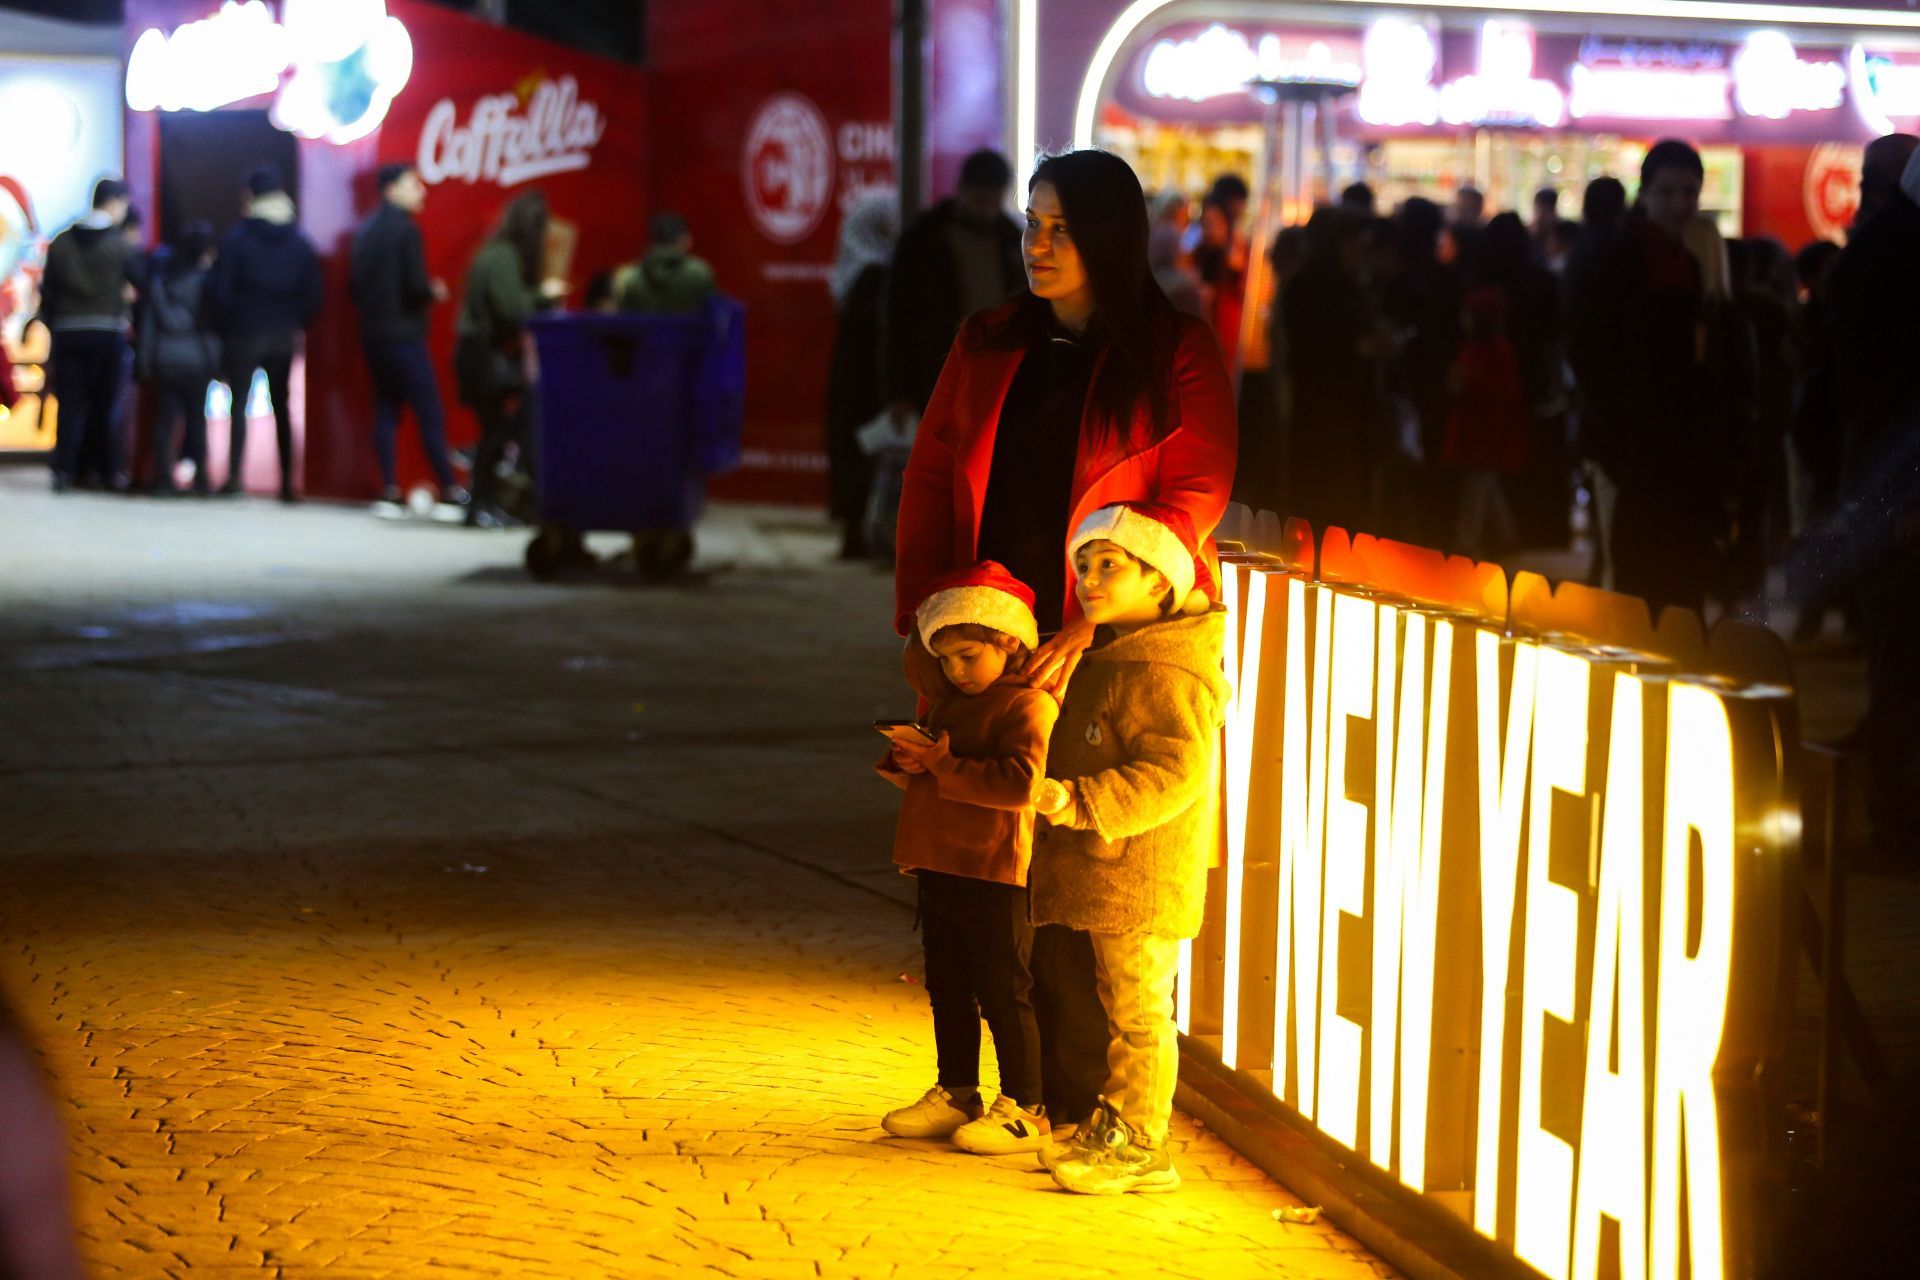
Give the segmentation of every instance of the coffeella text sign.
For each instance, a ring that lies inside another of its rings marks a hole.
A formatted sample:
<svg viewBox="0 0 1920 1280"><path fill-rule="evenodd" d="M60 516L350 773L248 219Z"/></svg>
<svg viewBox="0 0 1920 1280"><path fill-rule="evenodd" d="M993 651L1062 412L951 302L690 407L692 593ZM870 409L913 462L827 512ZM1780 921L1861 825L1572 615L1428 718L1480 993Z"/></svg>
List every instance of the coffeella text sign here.
<svg viewBox="0 0 1920 1280"><path fill-rule="evenodd" d="M1437 1199L1533 1269L1550 1277L1742 1277L1756 1267L1755 1212L1770 1189L1761 1091L1780 1004L1781 890L1798 845L1783 763L1792 726L1789 692L1698 673L1683 663L1549 635L1510 634L1506 620L1312 578L1279 562L1231 558L1223 567L1235 699L1224 735L1226 851L1206 929L1191 954L1184 1029L1331 1137L1414 1191Z"/></svg>

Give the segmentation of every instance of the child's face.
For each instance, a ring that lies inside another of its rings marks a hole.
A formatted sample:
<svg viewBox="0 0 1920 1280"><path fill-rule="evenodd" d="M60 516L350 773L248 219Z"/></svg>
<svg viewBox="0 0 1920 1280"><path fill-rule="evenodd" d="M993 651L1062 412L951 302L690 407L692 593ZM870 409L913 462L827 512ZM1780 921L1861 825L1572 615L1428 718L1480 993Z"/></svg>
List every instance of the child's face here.
<svg viewBox="0 0 1920 1280"><path fill-rule="evenodd" d="M933 641L932 652L940 661L943 673L950 684L967 697L979 694L1003 676L1009 654L996 645L963 636L943 636Z"/></svg>
<svg viewBox="0 0 1920 1280"><path fill-rule="evenodd" d="M1092 540L1075 552L1076 594L1086 619L1094 624L1122 627L1139 626L1158 621L1162 617L1160 600L1172 588L1165 577L1106 540Z"/></svg>

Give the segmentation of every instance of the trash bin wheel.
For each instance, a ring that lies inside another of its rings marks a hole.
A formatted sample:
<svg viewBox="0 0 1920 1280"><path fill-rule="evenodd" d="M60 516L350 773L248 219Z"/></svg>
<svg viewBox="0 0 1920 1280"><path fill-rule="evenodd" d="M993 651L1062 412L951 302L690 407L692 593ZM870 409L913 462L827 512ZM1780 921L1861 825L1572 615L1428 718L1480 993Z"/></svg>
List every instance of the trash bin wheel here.
<svg viewBox="0 0 1920 1280"><path fill-rule="evenodd" d="M694 548L692 534L686 529L638 530L634 533L633 555L635 569L642 578L649 581L662 581L676 576L684 571L692 559Z"/></svg>

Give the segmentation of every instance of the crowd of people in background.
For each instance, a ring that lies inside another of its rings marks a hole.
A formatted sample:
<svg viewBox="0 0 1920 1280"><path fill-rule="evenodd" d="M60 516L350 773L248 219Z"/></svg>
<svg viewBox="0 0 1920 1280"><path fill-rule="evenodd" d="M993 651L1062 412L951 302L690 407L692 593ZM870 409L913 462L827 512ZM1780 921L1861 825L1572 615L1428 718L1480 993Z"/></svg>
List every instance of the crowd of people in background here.
<svg viewBox="0 0 1920 1280"><path fill-rule="evenodd" d="M1250 297L1249 186L1222 174L1196 203L1180 191L1148 196L1150 270L1175 308L1208 320L1239 374L1240 455L1234 496L1257 508L1480 557L1575 547L1577 530L1591 533L1587 579L1649 602L1778 623L1809 640L1838 609L1869 652L1874 708L1860 734L1873 762L1879 829L1911 828L1903 796L1920 681L1894 654L1918 629L1913 551L1920 545L1920 371L1912 357L1919 316L1892 281L1912 278L1920 250L1920 142L1895 133L1866 148L1858 212L1845 245L1818 240L1791 251L1770 237L1728 238L1700 204L1705 165L1694 146L1669 138L1647 150L1633 193L1612 175L1591 179L1573 218L1554 189L1539 190L1526 210L1489 212L1481 191L1462 185L1448 207L1416 195L1383 213L1373 188L1356 182L1265 246L1272 293ZM900 470L962 320L1020 289L1017 223L1006 213L1011 171L1001 156L982 151L966 160L957 191L897 234L884 196L858 207L844 223L833 291L840 313L827 416L833 502L846 556L889 560Z"/></svg>
<svg viewBox="0 0 1920 1280"><path fill-rule="evenodd" d="M294 199L274 166L258 165L245 176L241 218L221 236L204 220L183 221L168 242L147 250L142 219L124 182L105 178L96 185L90 211L49 244L36 320L48 330L47 385L57 411L52 488L175 495L184 464L193 496L235 495L244 489L249 411L258 374L274 421L282 503L300 500L290 381L294 363L326 299L320 253L299 227ZM452 378L479 431L470 453L453 451L428 338L430 312L453 297L447 284L430 273L419 219L428 191L412 164L389 164L377 171L378 205L351 237L349 286L373 401L371 433L379 476L378 513L404 513L397 442L403 413L410 412L441 512L480 528L510 528L530 518L538 454L529 317L567 297L569 285L545 272L550 210L538 189L515 196L471 261L458 302ZM686 221L663 211L651 218L645 254L587 285L588 309L670 314L695 312L716 289L711 268L694 254ZM209 391L226 387L230 428L224 473L216 486L206 438ZM148 449L139 449L140 389L150 396Z"/></svg>

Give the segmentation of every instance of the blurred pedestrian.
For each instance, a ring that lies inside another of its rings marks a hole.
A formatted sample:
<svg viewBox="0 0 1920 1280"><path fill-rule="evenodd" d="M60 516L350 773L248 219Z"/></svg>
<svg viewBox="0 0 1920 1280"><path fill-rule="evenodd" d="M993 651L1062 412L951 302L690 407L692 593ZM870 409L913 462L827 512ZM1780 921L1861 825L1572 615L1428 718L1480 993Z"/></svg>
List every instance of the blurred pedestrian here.
<svg viewBox="0 0 1920 1280"><path fill-rule="evenodd" d="M0 1275L13 1280L79 1280L85 1274L75 1236L66 1154L67 1138L46 1081L26 1034L4 1002L0 1002Z"/></svg>
<svg viewBox="0 0 1920 1280"><path fill-rule="evenodd" d="M265 165L254 168L246 177L245 216L223 237L207 287L212 316L222 339L226 382L231 394L229 469L221 493L234 495L242 490L248 425L247 408L255 370L263 371L274 419L280 466L279 498L285 503L296 501L296 461L291 419L290 370L302 335L322 306L324 286L317 251L297 226L295 204L276 168Z"/></svg>
<svg viewBox="0 0 1920 1280"><path fill-rule="evenodd" d="M1764 236L1730 240L1727 249L1732 287L1732 306L1747 330L1753 355L1752 406L1744 464L1736 480L1736 522L1720 593L1724 603L1756 617L1765 607L1767 569L1785 544L1787 528L1787 452L1794 400L1793 328L1796 299L1792 263L1780 242Z"/></svg>
<svg viewBox="0 0 1920 1280"><path fill-rule="evenodd" d="M533 432L533 401L527 321L560 286L541 282L550 209L543 193L535 189L517 196L504 210L494 232L475 255L466 276L461 307L456 322L455 373L461 401L474 411L481 432L475 449L467 524L479 528L506 528L521 522L503 509L501 468L510 445L517 449L521 468L531 478L538 477Z"/></svg>
<svg viewBox="0 0 1920 1280"><path fill-rule="evenodd" d="M1834 518L1839 497L1843 448L1832 328L1831 277L1843 249L1831 240L1815 240L1802 247L1793 263L1801 298L1794 317L1793 338L1795 388L1791 434L1793 452L1795 544L1788 557L1787 595L1800 609L1793 636L1800 641L1810 640L1823 629L1828 609L1848 598L1844 576L1837 564L1823 563L1818 554L1818 530Z"/></svg>
<svg viewBox="0 0 1920 1280"><path fill-rule="evenodd" d="M1306 226L1306 260L1286 283L1281 299L1290 368L1293 408L1289 470L1292 477L1293 513L1310 520L1318 530L1335 525L1353 532L1374 531L1374 514L1370 500L1379 404L1375 366L1376 319L1361 273L1366 253L1365 224L1339 208L1317 208Z"/></svg>
<svg viewBox="0 0 1920 1280"><path fill-rule="evenodd" d="M1550 237L1561 220L1558 213L1559 191L1552 187L1543 187L1535 192L1532 203L1532 218L1528 228L1534 243L1536 256L1545 257Z"/></svg>
<svg viewBox="0 0 1920 1280"><path fill-rule="evenodd" d="M899 197L892 189L875 189L862 195L843 218L828 287L837 311L837 328L829 365L825 412L830 516L842 525L841 558L858 560L869 555L868 531L874 461L859 439L860 429L878 419L885 405L881 356L885 341L885 307L888 273L898 232Z"/></svg>
<svg viewBox="0 0 1920 1280"><path fill-rule="evenodd" d="M654 314L693 314L699 312L715 291L715 278L709 263L692 253L693 237L685 218L673 211L662 211L649 218L649 247L641 259L616 271L613 287L618 310Z"/></svg>
<svg viewBox="0 0 1920 1280"><path fill-rule="evenodd" d="M1920 848L1920 806L1914 766L1920 759L1920 665L1912 660L1920 635L1920 359L1920 307L1915 307L1911 284L1920 278L1920 138L1892 134L1869 146L1862 174L1862 214L1831 277L1835 343L1845 450L1842 481L1845 524L1838 537L1852 558L1868 667L1869 706L1861 734L1868 761L1869 809L1876 853L1911 859ZM1903 166L1890 190L1886 179L1897 164Z"/></svg>
<svg viewBox="0 0 1920 1280"><path fill-rule="evenodd" d="M1363 181L1356 181L1343 188L1340 194L1339 203L1340 208L1360 218L1370 220L1377 215L1377 204L1376 193L1370 185Z"/></svg>
<svg viewBox="0 0 1920 1280"><path fill-rule="evenodd" d="M1683 141L1666 139L1651 147L1642 164L1639 201L1618 234L1577 282L1570 309L1570 354L1586 407L1588 451L1615 488L1608 552L1616 589L1645 598L1655 613L1668 604L1702 610L1717 562L1716 541L1724 536L1731 478L1723 406L1708 358L1708 294L1701 264L1686 243L1697 214L1704 169L1698 151Z"/></svg>
<svg viewBox="0 0 1920 1280"><path fill-rule="evenodd" d="M901 234L888 280L885 373L887 392L895 422L902 424L925 411L936 382L964 319L1001 303L1023 287L1019 225L1006 213L1005 202L1012 175L1006 160L996 152L981 149L965 157L955 194L922 213Z"/></svg>
<svg viewBox="0 0 1920 1280"><path fill-rule="evenodd" d="M374 442L380 473L380 501L395 505L404 501L397 477L396 438L401 408L411 408L424 454L433 473L443 502L463 505L469 497L456 480L445 437L445 415L427 340L430 309L449 296L446 284L428 273L423 237L416 220L426 201L427 188L412 164L393 163L378 170L380 205L355 233L352 246L351 289L360 317L361 341L375 395Z"/></svg>
<svg viewBox="0 0 1920 1280"><path fill-rule="evenodd" d="M1474 185L1463 185L1456 190L1447 227L1447 236L1450 246L1446 258L1455 268L1469 274L1473 269L1486 219L1484 194Z"/></svg>
<svg viewBox="0 0 1920 1280"><path fill-rule="evenodd" d="M1186 197L1178 191L1167 191L1158 194L1150 203L1149 260L1155 278L1176 309L1184 314L1205 318L1206 306L1199 278L1187 261L1181 247L1182 238L1189 220Z"/></svg>
<svg viewBox="0 0 1920 1280"><path fill-rule="evenodd" d="M1467 295L1463 342L1449 378L1451 408L1440 460L1460 472L1459 503L1451 550L1483 558L1513 548L1520 537L1506 492L1507 479L1521 474L1529 459L1531 424L1520 355L1509 335L1507 297L1498 287L1482 286Z"/></svg>
<svg viewBox="0 0 1920 1280"><path fill-rule="evenodd" d="M1556 276L1563 280L1568 267L1583 230L1581 222L1558 217L1548 231L1541 247L1541 259L1544 266Z"/></svg>
<svg viewBox="0 0 1920 1280"><path fill-rule="evenodd" d="M939 576L991 558L1034 589L1036 619L1044 640L1027 667L1031 682L1056 692L1065 687L1095 631L1070 593L1063 549L1069 532L1096 508L1121 499L1155 501L1184 509L1202 540L1217 526L1232 488L1236 426L1233 393L1216 342L1205 324L1176 313L1151 277L1145 197L1130 166L1110 153L1085 149L1043 159L1029 182L1025 252L1031 290L969 322L958 339L916 440L900 512L895 629L907 635L916 605ZM1091 940L1086 933L1049 925L1036 931L1033 961L1044 1063L1042 1082L1055 1133L1087 1119L1106 1080L1108 1025L1097 991Z"/></svg>
<svg viewBox="0 0 1920 1280"><path fill-rule="evenodd" d="M1377 300L1384 326L1396 338L1388 356L1388 382L1410 401L1418 421L1420 469L1405 477L1412 491L1392 506L1397 537L1430 544L1444 540L1455 522L1451 475L1436 464L1449 410L1448 376L1459 346L1464 290L1460 273L1438 258L1445 215L1437 204L1417 196L1404 202L1395 216L1400 272L1383 285Z"/></svg>
<svg viewBox="0 0 1920 1280"><path fill-rule="evenodd" d="M114 418L126 369L126 330L137 268L132 250L118 228L130 204L126 183L104 178L95 185L90 212L54 237L48 248L42 281L40 317L50 330L50 388L58 407L51 487L58 494L76 485L118 488L123 482Z"/></svg>
<svg viewBox="0 0 1920 1280"><path fill-rule="evenodd" d="M154 470L151 490L158 497L176 493L175 459L182 456L194 465L192 492L202 498L210 493L205 412L208 388L221 372L220 341L211 330L204 291L215 257L214 233L208 222L196 220L185 223L167 250L157 251L148 273L138 349L140 377L153 386L156 405L153 434Z"/></svg>
<svg viewBox="0 0 1920 1280"><path fill-rule="evenodd" d="M1200 237L1191 257L1203 288L1208 315L1224 351L1228 352L1230 369L1238 366L1249 246L1239 220L1246 206L1246 184L1233 175L1222 175L1201 203Z"/></svg>
<svg viewBox="0 0 1920 1280"><path fill-rule="evenodd" d="M1572 467L1567 429L1563 308L1559 283L1536 258L1533 241L1517 213L1503 212L1489 221L1482 236L1476 281L1497 290L1503 299L1502 327L1517 360L1525 409L1527 446L1515 468L1525 468L1515 487L1519 501L1513 506L1515 540L1532 547L1565 547L1570 541L1569 518L1572 500Z"/></svg>

